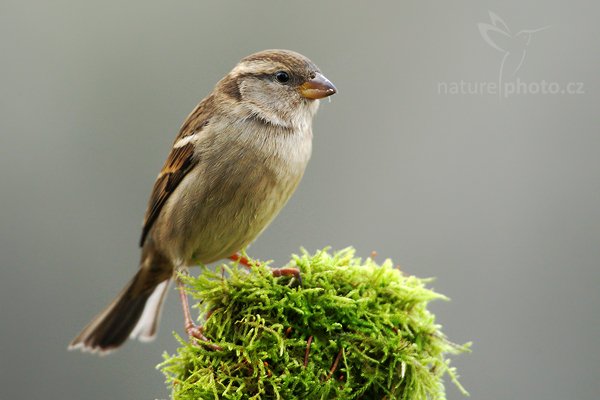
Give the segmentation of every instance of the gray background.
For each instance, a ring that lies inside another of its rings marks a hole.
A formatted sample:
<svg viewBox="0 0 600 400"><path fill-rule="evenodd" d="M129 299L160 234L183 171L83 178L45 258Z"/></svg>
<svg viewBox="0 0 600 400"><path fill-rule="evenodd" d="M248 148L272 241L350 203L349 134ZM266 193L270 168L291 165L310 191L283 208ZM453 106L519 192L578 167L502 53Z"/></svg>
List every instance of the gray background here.
<svg viewBox="0 0 600 400"><path fill-rule="evenodd" d="M316 120L313 158L301 186L282 214L250 249L252 256L282 263L302 245L311 251L329 244L338 249L352 244L364 257L374 250L398 263L410 274L438 277L432 286L453 300L432 306L449 337L457 342L474 341L473 353L454 360L473 399L596 399L600 397L600 267L600 156L599 106L600 34L597 1L385 2L284 2L8 1L0 1L0 319L0 399L148 399L168 397L162 375L154 369L164 351L176 348L170 331L181 330L182 318L176 296L171 292L158 339L151 344L129 343L115 354L102 358L65 351L70 338L121 289L137 267L140 225L149 192L177 130L188 112L241 57L264 48L292 48L312 58L340 90L331 103L324 102ZM534 35L518 77L524 82L583 82L585 95L521 95L506 99L491 94L438 94L438 83L496 81L502 55L483 41L476 24L490 21L488 10L498 13L513 31L551 26ZM462 398L449 383L449 399Z"/></svg>

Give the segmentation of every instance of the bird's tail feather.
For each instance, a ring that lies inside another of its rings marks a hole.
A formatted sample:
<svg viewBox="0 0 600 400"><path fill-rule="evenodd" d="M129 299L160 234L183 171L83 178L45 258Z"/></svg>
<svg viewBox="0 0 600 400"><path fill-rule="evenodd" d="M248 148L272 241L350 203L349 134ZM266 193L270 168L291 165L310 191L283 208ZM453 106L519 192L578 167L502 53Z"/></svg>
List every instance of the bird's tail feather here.
<svg viewBox="0 0 600 400"><path fill-rule="evenodd" d="M157 276L144 268L140 268L135 276L111 304L107 307L89 323L69 345L69 349L79 349L83 351L106 353L120 346L130 337L137 338L143 341L152 340L156 333L159 318L168 285L170 279L156 280Z"/></svg>
<svg viewBox="0 0 600 400"><path fill-rule="evenodd" d="M130 338L139 340L145 342L153 340L156 334L164 301L170 281L170 279L158 284L147 301L142 314L130 335Z"/></svg>

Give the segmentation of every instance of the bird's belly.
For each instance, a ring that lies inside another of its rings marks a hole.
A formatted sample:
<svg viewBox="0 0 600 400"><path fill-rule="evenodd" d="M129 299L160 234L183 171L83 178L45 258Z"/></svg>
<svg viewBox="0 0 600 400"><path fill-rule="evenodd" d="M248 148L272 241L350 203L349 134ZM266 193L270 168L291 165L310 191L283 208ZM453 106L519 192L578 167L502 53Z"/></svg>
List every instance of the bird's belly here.
<svg viewBox="0 0 600 400"><path fill-rule="evenodd" d="M253 193L254 199L242 198L220 208L217 214L203 216L201 220L206 221L206 225L197 230L191 250L191 256L187 263L199 262L208 263L227 257L242 249L251 243L266 227L279 212L289 197L284 198L273 190L268 190L261 193L260 198L255 197L260 193Z"/></svg>
<svg viewBox="0 0 600 400"><path fill-rule="evenodd" d="M238 168L235 173L222 171L212 172L200 169L191 172L181 183L173 197L178 197L169 202L179 207L168 207L160 219L163 226L160 242L167 243L171 257L187 265L202 263L206 264L229 256L242 249L252 242L266 227L286 203L297 186L305 168L285 174L275 174L265 168L255 167L243 171Z"/></svg>

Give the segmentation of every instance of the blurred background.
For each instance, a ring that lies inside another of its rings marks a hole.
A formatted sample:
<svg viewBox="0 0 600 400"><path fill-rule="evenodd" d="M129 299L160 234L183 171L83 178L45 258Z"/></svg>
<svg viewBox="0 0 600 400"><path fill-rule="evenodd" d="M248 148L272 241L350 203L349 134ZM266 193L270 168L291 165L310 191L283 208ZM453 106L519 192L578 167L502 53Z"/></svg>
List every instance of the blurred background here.
<svg viewBox="0 0 600 400"><path fill-rule="evenodd" d="M155 367L164 352L176 349L172 330L182 331L182 314L174 292L169 296L157 341L147 344L131 342L114 354L102 358L65 350L72 337L117 294L137 268L141 222L151 187L183 119L242 56L267 48L289 48L309 56L337 86L340 93L323 103L314 125L314 153L303 182L287 207L248 251L253 257L281 264L302 246L312 251L329 245L336 249L352 245L364 257L377 250L381 261L389 256L407 272L422 277L437 277L431 287L453 299L431 305L449 338L459 343L473 340L473 353L453 358L473 399L596 399L600 397L600 111L600 33L597 1L426 1L362 3L305 1L294 3L275 2L21 1L0 1L0 399L163 399L170 395ZM521 84L520 92L506 97L491 88L501 78L503 84ZM448 382L448 398L463 398ZM541 92L542 81L552 84L553 93Z"/></svg>

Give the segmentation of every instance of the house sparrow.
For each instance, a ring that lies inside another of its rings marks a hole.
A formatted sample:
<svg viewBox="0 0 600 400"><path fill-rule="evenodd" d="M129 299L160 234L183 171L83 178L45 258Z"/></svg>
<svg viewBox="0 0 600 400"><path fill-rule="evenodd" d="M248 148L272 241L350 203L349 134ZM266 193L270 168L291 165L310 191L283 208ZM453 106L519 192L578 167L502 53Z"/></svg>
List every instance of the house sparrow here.
<svg viewBox="0 0 600 400"><path fill-rule="evenodd" d="M211 94L201 101L184 122L175 140L171 151L154 185L144 220L140 244L142 250L139 270L130 282L107 308L92 320L70 344L69 348L103 352L118 348L129 336L145 341L154 338L167 287L175 272L197 263L207 264L225 258L248 262L236 253L247 246L261 233L287 202L299 183L311 154L312 120L318 108L320 99L337 93L334 85L322 75L317 66L301 54L286 50L266 50L243 58L230 73L218 82ZM191 335L204 340L201 328L195 327L190 316L183 285L178 278L187 331ZM289 273L289 269L278 271L277 275Z"/></svg>

